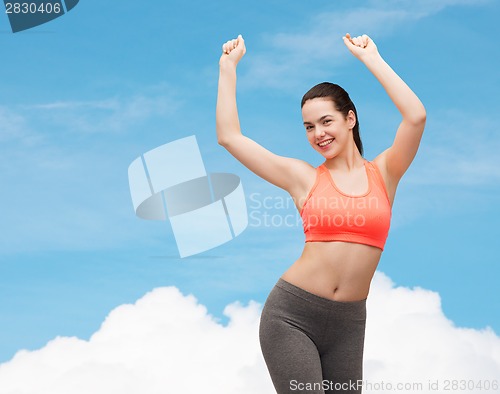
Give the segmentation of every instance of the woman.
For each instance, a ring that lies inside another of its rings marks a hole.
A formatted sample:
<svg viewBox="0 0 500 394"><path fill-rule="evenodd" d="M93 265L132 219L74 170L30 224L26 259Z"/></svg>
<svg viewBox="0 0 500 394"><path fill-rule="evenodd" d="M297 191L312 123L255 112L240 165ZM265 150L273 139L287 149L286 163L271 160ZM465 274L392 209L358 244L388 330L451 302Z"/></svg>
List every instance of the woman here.
<svg viewBox="0 0 500 394"><path fill-rule="evenodd" d="M356 110L347 93L338 85L327 83L316 85L302 98L302 114L307 138L311 146L324 157L325 162L316 168L303 161L274 154L241 133L236 104L236 67L246 51L242 36L224 43L221 57L216 115L217 141L251 171L290 194L302 217L306 240L302 254L279 279L267 298L261 316L259 337L263 355L277 393L312 393L339 392L360 393L362 388L362 363L366 316L366 302L371 281L382 253L389 230L392 206L397 186L416 154L426 122L426 111L419 99L381 57L374 42L366 35L354 37L347 34L342 40L350 52L368 68L382 85L402 116L393 144L371 161L364 159Z"/></svg>

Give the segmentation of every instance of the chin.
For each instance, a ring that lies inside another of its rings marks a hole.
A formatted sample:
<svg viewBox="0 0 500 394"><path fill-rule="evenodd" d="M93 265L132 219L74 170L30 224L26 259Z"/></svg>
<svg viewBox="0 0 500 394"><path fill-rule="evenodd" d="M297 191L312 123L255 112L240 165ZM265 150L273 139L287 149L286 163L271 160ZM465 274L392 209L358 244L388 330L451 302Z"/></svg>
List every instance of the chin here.
<svg viewBox="0 0 500 394"><path fill-rule="evenodd" d="M317 150L316 150L320 155L327 159L329 159L333 158L337 156L338 152L332 151L325 152Z"/></svg>

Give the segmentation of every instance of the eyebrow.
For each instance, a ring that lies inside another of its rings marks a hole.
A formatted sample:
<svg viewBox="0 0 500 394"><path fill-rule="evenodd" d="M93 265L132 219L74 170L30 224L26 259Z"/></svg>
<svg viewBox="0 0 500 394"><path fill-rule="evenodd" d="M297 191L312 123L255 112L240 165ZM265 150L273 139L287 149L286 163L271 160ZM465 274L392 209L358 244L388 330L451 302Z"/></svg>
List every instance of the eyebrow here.
<svg viewBox="0 0 500 394"><path fill-rule="evenodd" d="M326 115L325 115L318 119L318 122L320 122L326 118L330 116L333 117L333 115L328 114ZM310 122L306 122L308 121L302 123L305 125L306 124L313 124Z"/></svg>

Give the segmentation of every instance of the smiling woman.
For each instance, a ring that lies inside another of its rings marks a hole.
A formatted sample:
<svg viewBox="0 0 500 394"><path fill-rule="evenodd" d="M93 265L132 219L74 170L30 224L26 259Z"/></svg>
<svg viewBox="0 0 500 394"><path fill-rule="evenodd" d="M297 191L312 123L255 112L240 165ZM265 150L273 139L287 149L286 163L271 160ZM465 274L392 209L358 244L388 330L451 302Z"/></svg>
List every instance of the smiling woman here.
<svg viewBox="0 0 500 394"><path fill-rule="evenodd" d="M415 157L425 125L426 111L418 98L381 57L374 42L366 35L352 38L348 33L342 40L354 56L363 62L383 86L403 117L392 146L382 152L371 162L364 158L356 109L346 91L336 84L325 82L315 86L304 95L301 102L303 122L308 142L326 161L316 168L301 160L276 155L241 133L236 102L236 66L247 51L242 36L226 42L219 62L220 68L216 116L217 141L238 160L257 175L288 192L295 203L303 223L305 242L302 254L279 279L267 298L261 315L259 335L262 352L273 382L278 394L293 392L319 394L327 392L361 393L362 372L367 300L370 284L385 246L391 221L392 207L397 185Z"/></svg>
<svg viewBox="0 0 500 394"><path fill-rule="evenodd" d="M301 107L304 115L304 119L308 119L316 112L327 113L318 119L316 123L320 126L331 126L335 123L348 119L351 121L352 137L361 156L363 155L363 147L359 130L359 123L356 109L348 94L343 88L336 84L325 82L315 86L308 91L304 96L301 103ZM304 124L309 141L315 143L321 147L327 146L336 139L333 135L316 143L314 140L314 134L315 124L313 121L305 120Z"/></svg>

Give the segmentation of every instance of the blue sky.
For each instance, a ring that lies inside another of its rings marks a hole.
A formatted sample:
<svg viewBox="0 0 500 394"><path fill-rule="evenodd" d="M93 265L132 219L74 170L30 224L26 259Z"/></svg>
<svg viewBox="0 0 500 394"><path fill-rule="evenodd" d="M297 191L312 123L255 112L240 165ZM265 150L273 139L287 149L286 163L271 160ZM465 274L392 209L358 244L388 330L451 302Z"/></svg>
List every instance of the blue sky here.
<svg viewBox="0 0 500 394"><path fill-rule="evenodd" d="M266 225L251 220L245 232L229 243L190 258L180 260L169 223L139 220L134 214L128 187L127 167L138 155L170 141L195 134L208 172L233 172L241 177L250 214L260 218L265 212L278 220L296 213L293 206L281 207L288 195L252 174L215 142L215 105L221 43L242 33L248 50L238 69L238 102L243 132L274 152L320 165L322 158L308 146L300 115L300 97L314 84L328 80L346 87L358 109L366 158L370 160L391 144L400 116L373 76L343 47L342 34L370 34L385 59L416 92L427 108L428 122L419 152L396 193L391 231L378 269L400 286L425 288L440 293L444 314L458 326L478 328L489 326L500 334L498 231L500 193L498 68L499 58L494 39L500 34L497 19L500 6L496 1L445 0L404 2L397 0L349 2L201 2L107 2L87 0L56 21L13 35L6 14L0 20L2 86L0 93L0 208L2 215L0 231L0 362L9 360L19 349L37 349L57 336L90 337L113 307L134 301L155 287L174 285L186 294L191 293L223 322L222 308L234 300L263 302L275 281L300 254L304 237L300 226ZM266 199L272 203L270 209L257 206Z"/></svg>

